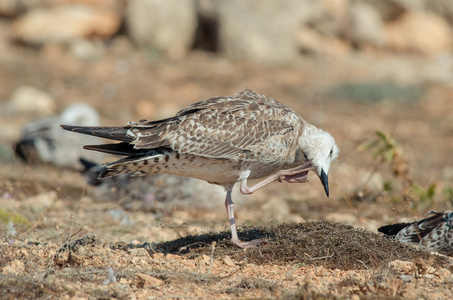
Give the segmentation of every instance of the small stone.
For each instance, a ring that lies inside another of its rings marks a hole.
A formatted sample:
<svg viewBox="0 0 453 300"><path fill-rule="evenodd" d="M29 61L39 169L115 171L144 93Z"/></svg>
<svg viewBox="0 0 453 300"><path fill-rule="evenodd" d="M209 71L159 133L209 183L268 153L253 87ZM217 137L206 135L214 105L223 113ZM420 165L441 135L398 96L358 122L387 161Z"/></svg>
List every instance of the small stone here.
<svg viewBox="0 0 453 300"><path fill-rule="evenodd" d="M149 257L149 254L147 250L142 248L135 248L133 249L129 249L128 252L132 255L138 257Z"/></svg>
<svg viewBox="0 0 453 300"><path fill-rule="evenodd" d="M16 259L17 260L14 260L9 264L3 268L2 273L5 274L23 274L25 271L25 267L24 263Z"/></svg>
<svg viewBox="0 0 453 300"><path fill-rule="evenodd" d="M200 260L207 262L209 262L211 259L211 257L207 255L203 254L200 258Z"/></svg>
<svg viewBox="0 0 453 300"><path fill-rule="evenodd" d="M412 274L415 270L415 266L412 262L397 260L393 261L388 264L389 269L394 271L400 274Z"/></svg>
<svg viewBox="0 0 453 300"><path fill-rule="evenodd" d="M412 275L403 275L399 276L400 279L405 282L412 282L414 280L414 276Z"/></svg>
<svg viewBox="0 0 453 300"><path fill-rule="evenodd" d="M180 260L181 257L177 255L171 254L167 254L165 257L165 259L170 260Z"/></svg>
<svg viewBox="0 0 453 300"><path fill-rule="evenodd" d="M164 259L165 257L163 253L154 253L153 255L153 259Z"/></svg>
<svg viewBox="0 0 453 300"><path fill-rule="evenodd" d="M226 265L231 266L236 266L236 265L231 259L229 256L225 256L223 259L223 261Z"/></svg>
<svg viewBox="0 0 453 300"><path fill-rule="evenodd" d="M147 274L139 273L135 278L135 283L137 286L137 287L146 289L149 288L153 288L163 284L165 282L160 279L153 277Z"/></svg>

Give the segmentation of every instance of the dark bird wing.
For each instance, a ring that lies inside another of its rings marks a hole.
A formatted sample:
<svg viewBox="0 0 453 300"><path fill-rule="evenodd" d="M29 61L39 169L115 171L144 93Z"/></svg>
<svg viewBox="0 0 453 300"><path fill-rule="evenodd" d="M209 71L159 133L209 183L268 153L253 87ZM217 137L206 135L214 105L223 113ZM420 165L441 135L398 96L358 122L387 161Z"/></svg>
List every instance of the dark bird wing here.
<svg viewBox="0 0 453 300"><path fill-rule="evenodd" d="M89 150L93 150L111 154L118 155L125 155L138 154L146 151L141 150L137 150L129 143L125 142L122 142L118 143L109 144L93 145L86 145L82 148Z"/></svg>
<svg viewBox="0 0 453 300"><path fill-rule="evenodd" d="M441 212L431 211L432 216L410 223L401 223L383 226L377 229L378 231L390 236L394 236L398 240L404 243L418 243L425 237L441 224L446 221L444 217L445 212Z"/></svg>
<svg viewBox="0 0 453 300"><path fill-rule="evenodd" d="M130 128L129 126L119 127L101 127L83 126L63 125L59 125L64 129L70 131L88 135L114 140L126 142L132 142L135 138L130 136L127 133Z"/></svg>

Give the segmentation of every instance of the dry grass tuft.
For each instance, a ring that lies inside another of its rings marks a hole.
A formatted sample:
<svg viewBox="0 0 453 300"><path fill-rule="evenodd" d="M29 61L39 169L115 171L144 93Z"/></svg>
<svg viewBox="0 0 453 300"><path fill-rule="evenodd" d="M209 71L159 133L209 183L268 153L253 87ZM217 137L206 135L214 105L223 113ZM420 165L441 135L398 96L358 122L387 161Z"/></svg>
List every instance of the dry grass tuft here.
<svg viewBox="0 0 453 300"><path fill-rule="evenodd" d="M156 245L156 250L166 253L181 254L186 253L190 256L203 254L210 255L210 244L215 241L219 245L216 249L215 256L221 256L227 255L236 260L260 265L269 263L276 264L299 263L309 265L322 265L329 268L345 270L360 269L375 269L396 259L400 260L411 261L415 259L432 260L434 265L441 265L448 262L446 258L437 256L433 257L430 253L391 240L365 230L356 228L352 226L333 223L325 221L314 221L300 224L283 224L266 227L248 229L239 233L240 237L244 240L259 238L267 238L269 243L256 248L240 251L236 248L232 247L229 241L229 232L186 237Z"/></svg>

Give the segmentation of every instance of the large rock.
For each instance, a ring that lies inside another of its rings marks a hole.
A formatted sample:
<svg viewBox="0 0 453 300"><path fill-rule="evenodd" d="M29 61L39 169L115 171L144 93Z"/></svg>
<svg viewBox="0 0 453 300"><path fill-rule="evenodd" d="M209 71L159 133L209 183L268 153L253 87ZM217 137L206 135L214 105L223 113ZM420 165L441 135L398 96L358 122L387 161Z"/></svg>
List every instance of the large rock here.
<svg viewBox="0 0 453 300"><path fill-rule="evenodd" d="M353 0L349 12L349 25L346 31L346 36L352 40L356 45L363 46L370 45L401 52L410 52L431 55L435 55L445 51L449 51L452 47L452 36L451 29L447 21L453 14L453 2L440 0L383 0L379 1L369 0Z"/></svg>
<svg viewBox="0 0 453 300"><path fill-rule="evenodd" d="M442 16L448 21L450 25L453 25L453 1L449 0L424 0L425 2L425 9L429 11L431 11Z"/></svg>
<svg viewBox="0 0 453 300"><path fill-rule="evenodd" d="M194 0L168 0L164 1L148 0L129 0L126 16L127 27L132 40L141 46L150 46L160 51L173 58L178 58L182 57L190 50L193 43L197 24L197 14Z"/></svg>
<svg viewBox="0 0 453 300"><path fill-rule="evenodd" d="M18 40L28 43L34 44L61 43L70 42L79 39L98 37L103 38L107 38L111 36L119 29L121 18L115 9L110 9L103 6L97 7L97 6L78 4L67 4L44 8L32 9L23 16L15 21L13 25L13 36Z"/></svg>
<svg viewBox="0 0 453 300"><path fill-rule="evenodd" d="M228 56L232 58L243 59L249 59L261 62L264 61L290 61L299 55L299 48L296 40L296 36L299 28L314 14L319 7L318 1L300 0L282 0L278 1L270 0L231 0L229 1L218 1L219 31L220 49Z"/></svg>
<svg viewBox="0 0 453 300"><path fill-rule="evenodd" d="M350 47L347 42L338 38L335 36L323 34L316 30L312 29L308 27L302 27L297 33L295 40L298 46L303 53L312 54L317 54L331 56L342 56L346 54L350 51Z"/></svg>
<svg viewBox="0 0 453 300"><path fill-rule="evenodd" d="M349 16L350 22L347 30L348 36L354 44L361 46L365 46L370 45L376 47L380 47L384 46L386 41L383 18L377 9L375 9L372 5L362 2L356 2L351 5L349 12Z"/></svg>
<svg viewBox="0 0 453 300"><path fill-rule="evenodd" d="M453 41L452 31L447 22L441 17L432 13L416 11L406 13L394 21L387 24L386 29L386 33L387 47L397 51L407 51L430 55L435 55L452 49Z"/></svg>
<svg viewBox="0 0 453 300"><path fill-rule="evenodd" d="M20 4L18 0L0 0L0 15L8 16L10 17L16 15L22 10Z"/></svg>

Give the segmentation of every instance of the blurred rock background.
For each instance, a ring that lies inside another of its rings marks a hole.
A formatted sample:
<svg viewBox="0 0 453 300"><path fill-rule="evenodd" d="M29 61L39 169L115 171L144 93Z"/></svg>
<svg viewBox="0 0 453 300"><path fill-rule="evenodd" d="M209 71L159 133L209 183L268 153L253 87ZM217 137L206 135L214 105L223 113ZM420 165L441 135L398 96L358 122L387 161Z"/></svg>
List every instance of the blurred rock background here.
<svg viewBox="0 0 453 300"><path fill-rule="evenodd" d="M340 57L359 51L419 53L425 55L438 55L452 49L453 4L447 0L384 0L380 1L364 0L285 0L276 2L271 0L234 0L230 1L214 0L170 0L166 1L150 0L0 0L1 26L4 44L13 41L23 43L31 47L66 46L85 59L94 54L97 41L111 41L119 36L124 36L136 46L143 48L148 47L175 59L184 57L190 52L198 49L218 53L228 58L247 59L262 62L287 62L299 56L310 53Z"/></svg>

